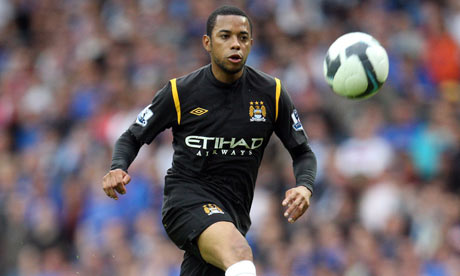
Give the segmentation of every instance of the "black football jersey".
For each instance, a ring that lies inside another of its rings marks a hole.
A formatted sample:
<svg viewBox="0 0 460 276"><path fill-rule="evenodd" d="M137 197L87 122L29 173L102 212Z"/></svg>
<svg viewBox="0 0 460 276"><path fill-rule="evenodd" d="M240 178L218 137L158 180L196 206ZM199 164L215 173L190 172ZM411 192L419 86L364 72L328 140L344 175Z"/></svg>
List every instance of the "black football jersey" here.
<svg viewBox="0 0 460 276"><path fill-rule="evenodd" d="M253 197L255 181L265 148L274 131L288 150L307 143L307 138L291 99L279 80L249 66L245 66L242 77L232 84L226 84L218 81L212 73L210 64L185 76L172 80L156 94L151 104L141 111L136 120L129 129L140 142L149 144L159 133L167 128L172 128L174 153L172 166L166 177L165 186L165 204L196 204L201 195L211 194L223 202L237 209L237 213L243 216L242 221L245 228L250 226L249 212Z"/></svg>

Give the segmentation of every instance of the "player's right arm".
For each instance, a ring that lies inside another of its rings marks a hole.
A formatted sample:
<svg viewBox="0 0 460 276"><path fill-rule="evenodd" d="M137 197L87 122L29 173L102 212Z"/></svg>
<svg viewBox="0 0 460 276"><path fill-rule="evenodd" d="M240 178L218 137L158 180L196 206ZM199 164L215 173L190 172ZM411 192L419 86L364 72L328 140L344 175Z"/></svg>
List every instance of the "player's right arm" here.
<svg viewBox="0 0 460 276"><path fill-rule="evenodd" d="M127 185L131 179L127 171L130 165L134 160L143 144L150 144L157 135L165 129L170 127L176 122L177 118L171 87L171 83L169 83L159 91L155 96L151 104L146 107L140 112L135 121L119 138L116 142L113 153L111 167L110 171L103 177L103 190L110 198L118 199L118 194L125 194L126 190L125 185Z"/></svg>

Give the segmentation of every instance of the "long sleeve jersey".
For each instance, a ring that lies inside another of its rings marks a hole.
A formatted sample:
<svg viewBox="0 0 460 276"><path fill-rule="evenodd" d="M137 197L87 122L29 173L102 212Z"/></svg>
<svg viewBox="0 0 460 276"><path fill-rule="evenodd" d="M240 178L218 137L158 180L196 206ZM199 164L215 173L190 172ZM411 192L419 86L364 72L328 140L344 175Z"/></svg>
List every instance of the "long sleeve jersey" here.
<svg viewBox="0 0 460 276"><path fill-rule="evenodd" d="M249 213L252 202L258 170L266 147L273 132L278 136L293 158L296 185L303 185L312 191L316 172L316 159L308 144L308 139L291 98L279 80L249 66L245 66L242 76L232 84L222 83L215 78L211 70L211 65L207 65L185 76L172 80L155 95L151 104L139 113L135 121L117 142L112 162L112 169L119 168L126 170L136 155L141 145L151 143L158 134L168 128L172 128L174 153L172 166L165 179L164 202L164 212L168 212L169 206L178 205L185 206L201 203L201 196L211 194L223 202L229 208L234 208L241 218L241 228L246 232L250 224Z"/></svg>

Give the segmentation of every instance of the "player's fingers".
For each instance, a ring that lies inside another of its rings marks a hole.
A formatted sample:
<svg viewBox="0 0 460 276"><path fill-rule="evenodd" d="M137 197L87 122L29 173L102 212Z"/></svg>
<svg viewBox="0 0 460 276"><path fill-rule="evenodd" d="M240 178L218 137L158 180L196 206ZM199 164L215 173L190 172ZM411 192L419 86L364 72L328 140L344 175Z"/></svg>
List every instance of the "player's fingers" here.
<svg viewBox="0 0 460 276"><path fill-rule="evenodd" d="M295 199L296 195L296 193L294 193L290 190L289 189L286 193L285 199L283 200L282 204L283 206L287 206Z"/></svg>
<svg viewBox="0 0 460 276"><path fill-rule="evenodd" d="M103 189L107 189L105 188L110 187L110 184L113 180L113 174L110 172L105 175L104 174L103 181Z"/></svg>
<svg viewBox="0 0 460 276"><path fill-rule="evenodd" d="M108 195L108 189L110 186L110 184L112 177L110 173L109 173L105 175L103 179L103 183L102 188L107 195Z"/></svg>
<svg viewBox="0 0 460 276"><path fill-rule="evenodd" d="M107 196L115 199L119 199L118 198L115 192L112 187L108 186L105 186L107 187L103 187L105 188L103 189Z"/></svg>
<svg viewBox="0 0 460 276"><path fill-rule="evenodd" d="M115 199L118 199L118 196L116 192L123 194L125 190L123 186L123 174L119 172L114 174L114 180L111 184L111 195L112 193L116 196L112 197Z"/></svg>
<svg viewBox="0 0 460 276"><path fill-rule="evenodd" d="M299 217L303 215L307 209L306 206L307 205L305 201L302 201L299 206L294 210L293 211L289 218L288 217L288 222L292 223L296 221Z"/></svg>
<svg viewBox="0 0 460 276"><path fill-rule="evenodd" d="M125 194L126 192L126 188L125 188L123 183L119 183L114 189L119 193L121 194Z"/></svg>
<svg viewBox="0 0 460 276"><path fill-rule="evenodd" d="M114 189L113 188L109 188L108 191L108 193L109 197L114 198L112 199L118 200L118 197Z"/></svg>
<svg viewBox="0 0 460 276"><path fill-rule="evenodd" d="M123 177L123 181L124 185L127 185L131 180L131 178L129 174L125 173L125 175Z"/></svg>
<svg viewBox="0 0 460 276"><path fill-rule="evenodd" d="M114 173L114 180L115 180L112 184L114 185L111 187L115 188L119 185L123 183L123 172L122 174L119 170L117 173Z"/></svg>
<svg viewBox="0 0 460 276"><path fill-rule="evenodd" d="M103 179L105 180L104 182L103 189L107 196L112 197L110 198L118 199L118 197L113 189L113 186L116 185L116 179L113 174L109 174L108 173L107 178Z"/></svg>
<svg viewBox="0 0 460 276"><path fill-rule="evenodd" d="M302 202L302 197L297 197L289 206L287 210L285 211L284 215L285 217L289 217L293 212Z"/></svg>

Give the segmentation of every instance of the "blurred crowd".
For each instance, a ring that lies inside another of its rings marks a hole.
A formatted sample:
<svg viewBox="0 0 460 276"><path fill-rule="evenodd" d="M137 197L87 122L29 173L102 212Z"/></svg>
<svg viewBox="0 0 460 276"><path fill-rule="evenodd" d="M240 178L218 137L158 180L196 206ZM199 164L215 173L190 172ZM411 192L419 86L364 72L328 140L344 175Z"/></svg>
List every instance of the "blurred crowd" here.
<svg viewBox="0 0 460 276"><path fill-rule="evenodd" d="M160 216L164 175L172 162L171 131L165 131L149 146L144 146L129 170L133 180L127 187L128 193L116 201L105 196L101 187L102 176L109 170L114 142L169 79L183 75L208 63L209 59L201 44L208 14L221 4L237 5L248 13L254 24L254 45L247 64L281 79L293 98L318 160L317 182L310 209L299 221L291 225L282 216L281 201L286 190L294 185L291 160L277 138L272 138L261 166L251 215L254 223L247 237L253 249L259 276L357 275L418 275L441 276L460 275L460 0L257 0L225 1L199 0L0 0L0 276L109 275L178 276L183 253L165 235ZM340 35L353 30L372 34L387 49L390 60L390 77L379 93L369 100L355 101L343 99L333 93L323 78L323 59L329 45Z"/></svg>

